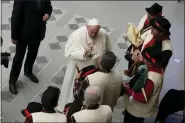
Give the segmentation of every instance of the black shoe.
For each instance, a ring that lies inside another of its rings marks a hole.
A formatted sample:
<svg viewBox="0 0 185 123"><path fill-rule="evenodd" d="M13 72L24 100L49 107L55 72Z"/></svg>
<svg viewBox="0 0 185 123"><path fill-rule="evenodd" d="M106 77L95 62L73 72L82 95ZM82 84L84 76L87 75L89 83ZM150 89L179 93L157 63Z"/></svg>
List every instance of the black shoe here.
<svg viewBox="0 0 185 123"><path fill-rule="evenodd" d="M17 94L17 92L16 85L14 84L9 84L9 91L13 94Z"/></svg>
<svg viewBox="0 0 185 123"><path fill-rule="evenodd" d="M125 115L125 110L121 113L124 115Z"/></svg>
<svg viewBox="0 0 185 123"><path fill-rule="evenodd" d="M29 74L25 73L24 75L28 77L32 82L37 83L39 82L38 78L34 75L33 74Z"/></svg>

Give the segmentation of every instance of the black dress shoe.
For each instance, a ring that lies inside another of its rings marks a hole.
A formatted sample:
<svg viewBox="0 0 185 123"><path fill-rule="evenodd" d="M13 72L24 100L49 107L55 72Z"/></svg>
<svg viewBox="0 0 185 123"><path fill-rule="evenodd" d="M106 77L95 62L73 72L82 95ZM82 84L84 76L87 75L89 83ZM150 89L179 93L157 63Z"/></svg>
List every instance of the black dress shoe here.
<svg viewBox="0 0 185 123"><path fill-rule="evenodd" d="M121 113L124 115L125 115L125 110Z"/></svg>
<svg viewBox="0 0 185 123"><path fill-rule="evenodd" d="M39 82L38 78L34 75L33 74L29 74L25 73L24 75L28 77L32 82L37 83Z"/></svg>
<svg viewBox="0 0 185 123"><path fill-rule="evenodd" d="M16 85L14 84L9 84L9 91L13 94L17 94L17 92Z"/></svg>

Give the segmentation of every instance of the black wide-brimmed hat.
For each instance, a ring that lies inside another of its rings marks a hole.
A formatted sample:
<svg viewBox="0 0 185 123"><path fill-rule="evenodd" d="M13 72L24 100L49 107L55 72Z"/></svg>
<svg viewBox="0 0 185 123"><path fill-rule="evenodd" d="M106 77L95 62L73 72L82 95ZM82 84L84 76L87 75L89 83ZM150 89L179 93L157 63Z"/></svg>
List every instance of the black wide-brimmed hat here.
<svg viewBox="0 0 185 123"><path fill-rule="evenodd" d="M163 7L157 3L154 3L150 8L146 8L146 11L151 15L156 15L154 16L158 15L162 15L162 11Z"/></svg>
<svg viewBox="0 0 185 123"><path fill-rule="evenodd" d="M23 116L28 117L32 114L30 113L41 112L43 109L43 107L41 103L34 102L30 102L26 108L21 111L21 112Z"/></svg>
<svg viewBox="0 0 185 123"><path fill-rule="evenodd" d="M157 17L155 18L150 21L150 25L157 30L165 34L165 35L169 35L167 36L171 35L170 30L169 30L171 26L171 24L166 18L162 17Z"/></svg>
<svg viewBox="0 0 185 123"><path fill-rule="evenodd" d="M162 51L154 47L147 47L149 48L145 48L142 52L142 54L143 58L150 62L150 63L158 65L158 61L160 60L161 52Z"/></svg>

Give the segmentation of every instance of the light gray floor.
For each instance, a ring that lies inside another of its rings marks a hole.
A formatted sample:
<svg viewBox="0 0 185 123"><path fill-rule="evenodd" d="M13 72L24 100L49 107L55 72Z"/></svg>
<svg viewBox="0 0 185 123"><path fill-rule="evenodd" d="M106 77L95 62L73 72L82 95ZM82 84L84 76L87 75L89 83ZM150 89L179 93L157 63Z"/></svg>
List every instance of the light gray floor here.
<svg viewBox="0 0 185 123"><path fill-rule="evenodd" d="M56 1L52 2L54 9L52 16L50 20L47 25L47 31L46 36L40 47L39 54L36 60L34 67L34 72L38 77L40 81L39 85L31 82L23 75L22 71L19 78L20 81L17 83L19 88L19 94L16 96L11 95L8 91L8 85L7 83L11 66L11 62L8 69L2 68L2 113L3 122L23 122L24 118L20 112L30 101L40 101L40 96L45 88L49 85L61 87L66 68L67 60L64 56L64 46L68 37L72 31L83 25L91 18L97 18L100 20L104 27L110 35L114 45L114 51L117 56L117 61L116 65L114 69L119 70L123 70L127 68L127 63L124 58L124 54L128 46L128 44L124 41L122 37L122 33L126 30L126 26L128 22L132 22L137 24L140 19L145 13L145 8L150 6L155 2L149 1L82 1ZM184 89L184 28L184 3L177 3L177 1L157 1L164 6L164 13L169 20L172 24L172 30L171 28L174 53L174 55L172 59L166 72L164 86L161 94L161 98L170 88ZM15 46L11 44L10 33L10 20L12 8L12 2L3 2L2 9L2 36L4 40L3 50L12 53L11 58L13 58L15 51ZM123 116L121 113L124 109L123 102L122 98L120 98L116 107L115 108L113 116L113 121L118 122L123 122ZM179 122L182 118L181 116L173 115L168 118L167 122L168 121ZM177 58L181 60L180 64L173 62L174 58ZM152 119L145 121L151 123Z"/></svg>

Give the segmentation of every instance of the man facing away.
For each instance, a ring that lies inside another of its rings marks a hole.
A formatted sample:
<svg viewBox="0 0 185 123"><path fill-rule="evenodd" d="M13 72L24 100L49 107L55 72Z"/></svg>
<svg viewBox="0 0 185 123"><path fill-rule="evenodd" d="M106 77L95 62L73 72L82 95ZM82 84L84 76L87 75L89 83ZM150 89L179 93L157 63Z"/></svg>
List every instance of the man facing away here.
<svg viewBox="0 0 185 123"><path fill-rule="evenodd" d="M111 47L111 42L105 30L101 28L99 20L95 19L91 19L86 25L73 32L69 37L69 38L65 47L65 56L69 58L69 60L67 68L65 75L61 92L60 101L58 108L61 111L63 111L65 105L69 102L73 102L74 98L73 97L73 88L76 70L76 64L79 70L79 71L86 67L90 65L95 65L96 67L98 57L105 51L110 50L112 46Z"/></svg>
<svg viewBox="0 0 185 123"><path fill-rule="evenodd" d="M99 86L101 90L101 97L100 104L105 105L109 105L113 111L114 106L117 104L117 101L120 95L122 80L121 74L118 72L111 71L114 66L116 61L116 57L114 53L110 51L106 51L99 59L99 71L96 72L89 75L87 75L85 79L81 81L80 76L80 75L75 79L75 83L73 92L76 99L80 99L83 100L84 98L84 92L88 86L93 85L99 85Z"/></svg>
<svg viewBox="0 0 185 123"><path fill-rule="evenodd" d="M28 109L33 110L30 112L26 113L32 113L26 118L25 123L32 123L49 122L54 122L52 123L59 122L67 122L67 119L65 115L60 113L58 113L54 110L58 103L58 101L60 94L60 89L56 87L50 86L44 91L44 92L42 96L41 103L42 103L40 107L38 103L34 103L32 102L27 106L26 110ZM44 108L40 111L37 109L42 108ZM31 109L32 107L33 109Z"/></svg>
<svg viewBox="0 0 185 123"><path fill-rule="evenodd" d="M71 119L72 123L93 122L93 123L98 122L102 122L107 123L111 122L112 118L112 112L111 108L107 105L100 105L98 104L100 100L101 96L101 90L98 85L91 85L85 90L84 97L85 97L83 109L81 111L74 113L71 117Z"/></svg>
<svg viewBox="0 0 185 123"><path fill-rule="evenodd" d="M46 26L46 22L49 18L52 12L52 8L50 0L27 0L29 1L23 0L14 0L14 2L11 20L11 33L12 43L16 45L16 53L13 59L12 67L11 69L9 83L9 89L12 94L17 94L16 83L19 76L21 70L22 64L27 47L28 47L27 57L26 58L24 66L24 75L28 77L32 82L37 83L39 82L38 78L32 73L33 65L37 56L38 50L41 42L44 38L45 36Z"/></svg>

